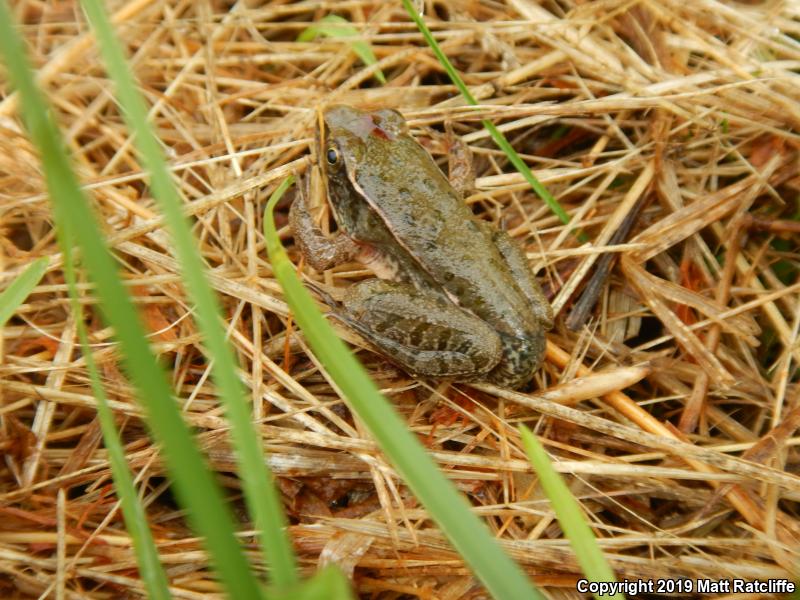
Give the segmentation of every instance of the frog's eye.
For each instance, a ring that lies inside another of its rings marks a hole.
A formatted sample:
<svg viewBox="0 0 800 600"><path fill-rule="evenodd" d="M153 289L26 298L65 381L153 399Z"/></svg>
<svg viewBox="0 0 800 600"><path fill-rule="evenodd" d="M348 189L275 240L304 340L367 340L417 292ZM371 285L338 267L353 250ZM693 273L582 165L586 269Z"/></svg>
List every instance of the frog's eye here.
<svg viewBox="0 0 800 600"><path fill-rule="evenodd" d="M336 165L339 159L339 151L334 147L332 146L327 149L326 156L326 160L330 166Z"/></svg>

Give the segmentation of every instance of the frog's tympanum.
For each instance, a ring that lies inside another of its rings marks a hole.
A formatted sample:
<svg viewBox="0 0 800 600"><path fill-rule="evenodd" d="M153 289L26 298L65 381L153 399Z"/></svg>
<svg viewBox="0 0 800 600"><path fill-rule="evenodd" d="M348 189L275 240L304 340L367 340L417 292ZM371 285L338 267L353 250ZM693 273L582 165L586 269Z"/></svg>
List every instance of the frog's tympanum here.
<svg viewBox="0 0 800 600"><path fill-rule="evenodd" d="M520 387L529 381L542 362L545 344L544 332L552 327L552 310L530 270L524 254L506 233L477 218L425 149L410 134L400 113L387 109L370 112L346 106L332 106L323 111L324 131L319 132L318 160L325 179L329 201L340 231L333 237L327 237L313 224L304 195L297 195L289 217L296 240L309 264L318 271L354 259L370 267L379 276L349 287L337 316L387 356L414 375L488 381L508 387Z"/></svg>

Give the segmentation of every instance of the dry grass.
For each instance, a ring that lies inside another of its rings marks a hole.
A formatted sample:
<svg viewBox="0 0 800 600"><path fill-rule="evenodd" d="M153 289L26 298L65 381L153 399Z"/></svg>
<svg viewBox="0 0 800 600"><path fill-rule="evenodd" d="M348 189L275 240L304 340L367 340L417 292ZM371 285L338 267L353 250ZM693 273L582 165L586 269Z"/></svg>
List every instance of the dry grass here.
<svg viewBox="0 0 800 600"><path fill-rule="evenodd" d="M574 598L579 570L521 451L515 423L534 426L580 500L619 578L792 578L800 539L798 467L800 282L798 143L800 128L800 5L796 2L534 2L527 0L435 3L431 26L483 105L478 114L465 109L398 3L340 2L335 9L362 29L390 82L381 88L340 39L295 43L296 35L333 5L320 2L255 6L139 0L112 8L165 145L229 319L231 334L293 526L291 532L304 567L335 559L348 569L364 597L473 598L482 592L329 386L295 329L264 254L260 217L266 190L288 173L306 170L316 106L331 102L400 108L437 158L447 151L441 129L448 119L474 150L479 176L471 204L524 242L559 315L544 365L529 395L489 387L413 381L367 349L358 353L396 406L512 554L553 598ZM38 161L19 124L13 94L0 102L1 267L5 282L36 257L51 256L50 272L4 332L0 354L0 451L0 595L109 598L141 594L129 538L122 526L85 369L77 344ZM164 233L77 3L17 1L15 7L85 184L95 197L110 239L197 435L236 503L239 491L225 429ZM90 325L96 354L177 597L195 598L215 589L201 553L173 501L129 388L117 367L110 335L95 316ZM478 118L495 121L593 242L583 245L547 211L486 137ZM325 274L325 283L340 287L365 274L352 264Z"/></svg>

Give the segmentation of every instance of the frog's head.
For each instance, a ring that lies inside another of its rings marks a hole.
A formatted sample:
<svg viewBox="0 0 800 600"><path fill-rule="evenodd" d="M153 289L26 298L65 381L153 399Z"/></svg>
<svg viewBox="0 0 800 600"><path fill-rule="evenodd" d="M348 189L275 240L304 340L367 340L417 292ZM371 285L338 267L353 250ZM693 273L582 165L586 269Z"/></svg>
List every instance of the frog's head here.
<svg viewBox="0 0 800 600"><path fill-rule="evenodd" d="M352 175L368 153L391 144L396 139L407 132L407 126L402 116L396 110L384 109L372 112L344 105L333 105L326 108L322 114L325 129L320 136L321 144L321 162L328 173L332 174L344 168Z"/></svg>
<svg viewBox="0 0 800 600"><path fill-rule="evenodd" d="M408 136L407 125L399 112L389 109L369 111L343 105L331 105L322 110L322 123L317 133L318 163L325 175L329 198L337 221L351 231L355 225L352 220L356 218L359 199L369 205L368 193L362 188L360 177L391 171L393 167L393 147L399 138Z"/></svg>

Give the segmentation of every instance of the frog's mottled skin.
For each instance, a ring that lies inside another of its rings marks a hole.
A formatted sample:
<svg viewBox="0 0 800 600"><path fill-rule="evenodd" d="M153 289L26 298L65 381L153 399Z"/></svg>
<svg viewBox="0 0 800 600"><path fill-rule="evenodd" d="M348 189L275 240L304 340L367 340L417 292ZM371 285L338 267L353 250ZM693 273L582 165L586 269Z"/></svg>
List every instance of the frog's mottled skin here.
<svg viewBox="0 0 800 600"><path fill-rule="evenodd" d="M543 332L552 326L552 310L530 271L523 253L506 234L477 219L425 149L411 136L401 115L391 109L368 112L346 106L332 106L323 113L325 126L318 160L325 174L329 200L342 235L326 239L313 224L302 196L292 205L291 220L296 239L311 266L321 270L353 258L372 266L384 280L371 279L349 288L340 317L383 352L412 373L424 376L485 380L509 387L518 387L528 382L543 360L545 340Z"/></svg>

